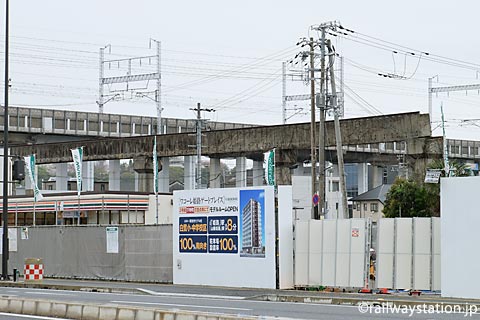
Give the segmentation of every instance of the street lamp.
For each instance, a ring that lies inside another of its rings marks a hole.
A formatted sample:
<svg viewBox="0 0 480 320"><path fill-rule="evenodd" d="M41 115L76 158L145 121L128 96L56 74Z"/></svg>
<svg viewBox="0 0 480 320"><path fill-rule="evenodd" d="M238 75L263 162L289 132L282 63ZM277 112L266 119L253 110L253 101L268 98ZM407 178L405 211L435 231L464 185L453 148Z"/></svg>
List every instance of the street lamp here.
<svg viewBox="0 0 480 320"><path fill-rule="evenodd" d="M8 98L9 74L8 69L9 63L8 59L9 55L9 0L6 0L5 23L5 62L4 95L4 121L3 156L3 212L2 216L3 220L2 255L2 280L8 280L8 246L9 248L8 239Z"/></svg>

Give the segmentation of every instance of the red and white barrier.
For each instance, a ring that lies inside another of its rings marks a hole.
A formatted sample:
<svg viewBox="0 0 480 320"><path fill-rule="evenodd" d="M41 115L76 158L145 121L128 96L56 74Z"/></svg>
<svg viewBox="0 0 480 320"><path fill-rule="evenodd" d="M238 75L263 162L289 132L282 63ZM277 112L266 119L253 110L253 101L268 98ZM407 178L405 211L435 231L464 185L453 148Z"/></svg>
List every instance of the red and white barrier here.
<svg viewBox="0 0 480 320"><path fill-rule="evenodd" d="M43 280L43 275L44 267L42 259L28 258L30 259L25 259L24 270L24 280L27 281L39 281Z"/></svg>

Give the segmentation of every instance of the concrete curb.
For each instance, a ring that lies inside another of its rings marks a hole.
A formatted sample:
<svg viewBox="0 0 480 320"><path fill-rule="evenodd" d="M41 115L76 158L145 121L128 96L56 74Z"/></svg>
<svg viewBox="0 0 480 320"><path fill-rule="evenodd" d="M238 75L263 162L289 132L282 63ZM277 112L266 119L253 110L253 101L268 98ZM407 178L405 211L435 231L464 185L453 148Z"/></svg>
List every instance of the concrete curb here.
<svg viewBox="0 0 480 320"><path fill-rule="evenodd" d="M177 311L162 310L153 308L145 308L133 307L110 304L105 305L91 304L81 304L56 301L38 300L19 298L4 298L3 296L0 300L0 312L45 316L63 317L71 319L86 320L226 320L241 319L245 320L264 319L269 319L269 317L260 317L237 315L239 316L203 312Z"/></svg>
<svg viewBox="0 0 480 320"><path fill-rule="evenodd" d="M143 294L147 294L141 290L130 288L121 288L107 287L89 286L67 285L46 284L40 283L36 283L14 282L1 282L0 287L26 288L39 289L65 290L72 291L96 292L105 293L122 293Z"/></svg>

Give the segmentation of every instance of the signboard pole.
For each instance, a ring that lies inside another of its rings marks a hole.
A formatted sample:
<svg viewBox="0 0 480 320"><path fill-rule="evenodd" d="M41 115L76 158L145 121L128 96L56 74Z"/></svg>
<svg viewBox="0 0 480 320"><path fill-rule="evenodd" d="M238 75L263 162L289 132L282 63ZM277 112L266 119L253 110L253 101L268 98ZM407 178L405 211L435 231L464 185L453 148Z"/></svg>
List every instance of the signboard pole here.
<svg viewBox="0 0 480 320"><path fill-rule="evenodd" d="M159 222L158 215L158 163L156 145L156 136L154 137L153 156L153 165L154 175L153 173L154 179L154 188L155 198L156 220L156 224L160 223Z"/></svg>

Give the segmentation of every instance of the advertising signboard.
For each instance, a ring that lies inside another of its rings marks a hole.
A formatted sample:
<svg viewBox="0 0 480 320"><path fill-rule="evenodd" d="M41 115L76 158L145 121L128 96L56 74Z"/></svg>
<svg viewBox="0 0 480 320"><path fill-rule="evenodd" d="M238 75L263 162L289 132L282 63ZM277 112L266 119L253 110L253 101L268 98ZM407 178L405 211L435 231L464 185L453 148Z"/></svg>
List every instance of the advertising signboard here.
<svg viewBox="0 0 480 320"><path fill-rule="evenodd" d="M275 227L274 188L270 186L262 187L218 189L184 190L174 192L174 224L173 228L174 258L174 284L195 284L228 286L270 288L275 288L276 283L275 262Z"/></svg>

